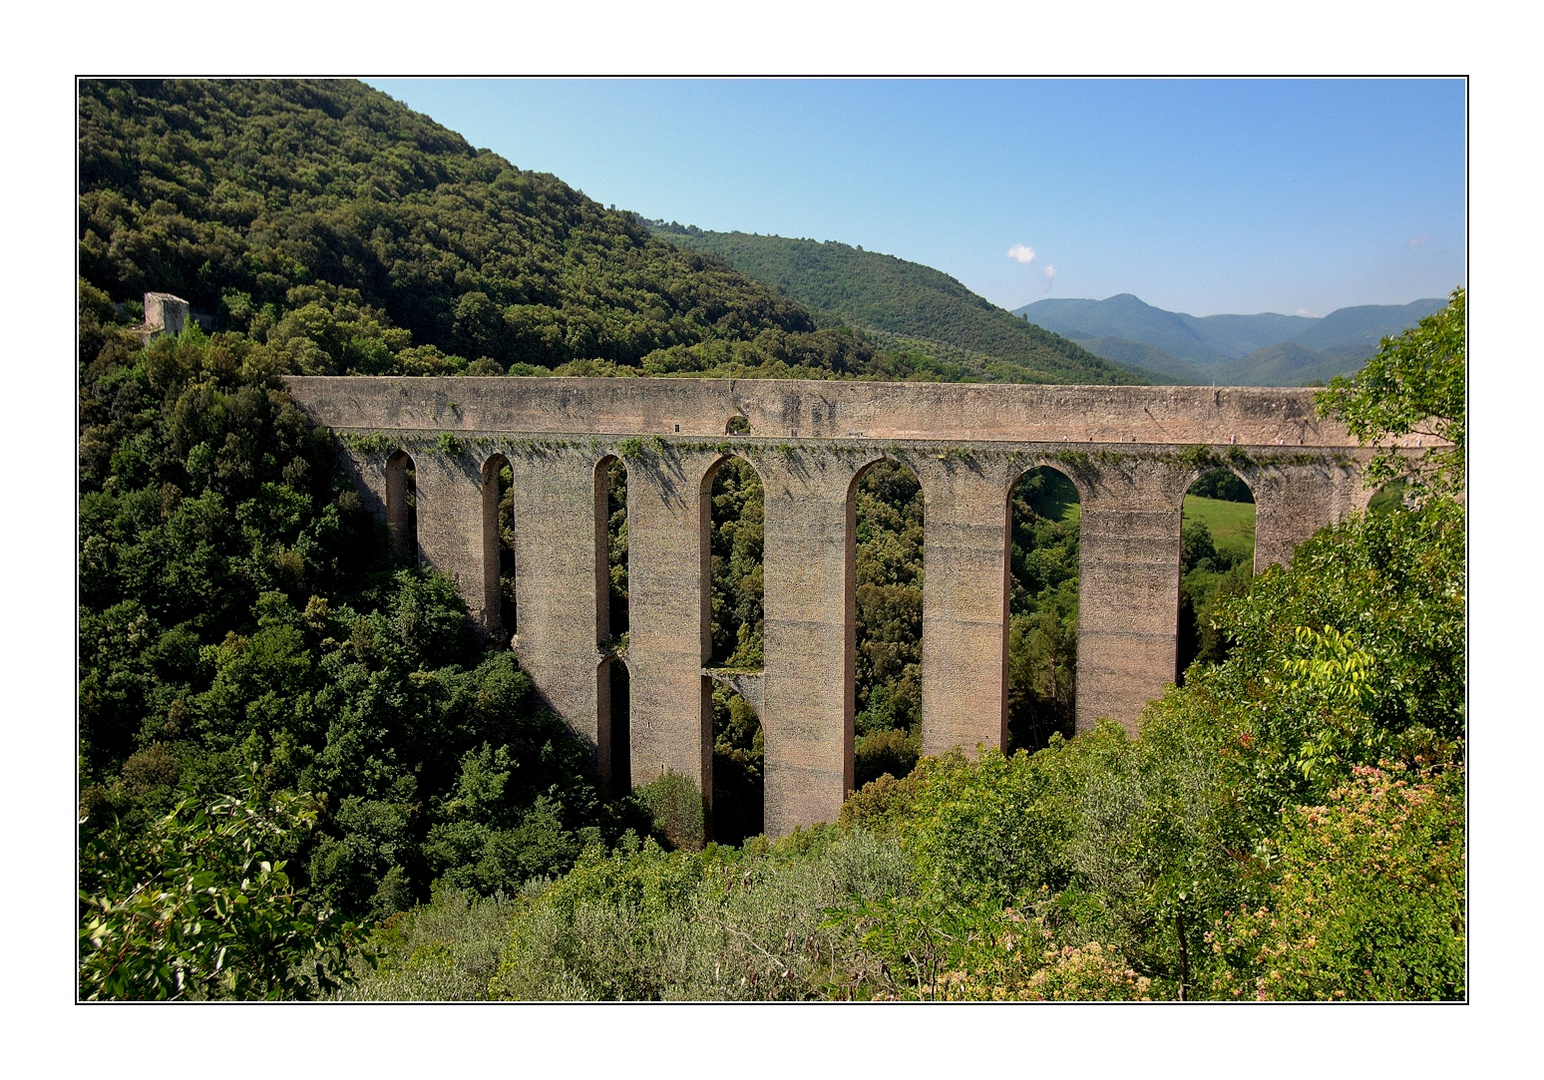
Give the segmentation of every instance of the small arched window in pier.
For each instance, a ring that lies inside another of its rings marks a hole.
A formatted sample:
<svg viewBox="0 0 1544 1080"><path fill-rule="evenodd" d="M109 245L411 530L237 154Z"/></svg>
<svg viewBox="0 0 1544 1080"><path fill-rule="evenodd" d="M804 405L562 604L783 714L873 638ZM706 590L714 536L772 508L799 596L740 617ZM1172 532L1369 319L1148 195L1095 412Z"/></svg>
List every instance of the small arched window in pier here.
<svg viewBox="0 0 1544 1080"><path fill-rule="evenodd" d="M1406 510L1407 483L1404 478L1397 478L1383 485L1372 495L1367 505L1368 513L1379 516L1383 516Z"/></svg>

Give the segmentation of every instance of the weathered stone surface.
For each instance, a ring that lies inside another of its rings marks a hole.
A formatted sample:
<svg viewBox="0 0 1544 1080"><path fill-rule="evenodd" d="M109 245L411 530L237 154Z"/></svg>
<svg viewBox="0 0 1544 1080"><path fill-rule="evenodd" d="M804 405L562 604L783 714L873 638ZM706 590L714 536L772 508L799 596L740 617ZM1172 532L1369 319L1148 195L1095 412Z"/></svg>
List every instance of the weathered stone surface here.
<svg viewBox="0 0 1544 1080"><path fill-rule="evenodd" d="M1312 391L1270 388L1060 387L725 380L293 377L289 392L314 421L373 438L343 456L365 506L413 542L400 488L409 454L418 480L416 551L455 582L485 633L509 634L538 691L590 747L603 777L612 773L608 663L626 662L631 680L630 772L638 784L668 769L692 778L711 797L711 720L709 643L709 494L714 467L730 453L746 457L760 473L765 492L765 670L754 689L766 747L766 827L771 836L833 817L853 784L854 488L861 471L886 456L913 468L923 489L925 513L922 722L924 752L1001 745L1005 734L1009 495L1019 475L1048 464L1070 476L1082 496L1077 722L1080 731L1106 716L1131 726L1143 705L1175 678L1182 503L1185 490L1201 471L1194 445L1225 456L1256 492L1258 569L1289 557L1291 545L1366 503L1354 466L1364 455L1341 427L1313 416ZM608 649L605 464L619 455L628 466L630 635L620 658ZM512 472L518 626L498 627L496 511L488 483L503 458ZM735 414L749 418L749 435L723 434Z"/></svg>
<svg viewBox="0 0 1544 1080"><path fill-rule="evenodd" d="M707 494L712 482L710 467L722 458L716 451L686 450L662 454L635 455L628 460L629 668L632 694L630 724L632 775L636 784L648 781L668 770L690 778L700 786L711 807L712 734L709 689L701 669L711 652L708 620L710 603Z"/></svg>
<svg viewBox="0 0 1544 1080"><path fill-rule="evenodd" d="M924 551L922 672L922 753L935 756L957 746L972 754L978 745L1002 748L1007 738L1007 616L1009 595L1010 493L1024 467L1002 453L976 455L969 459L917 453L906 456L921 485L924 499Z"/></svg>
<svg viewBox="0 0 1544 1080"><path fill-rule="evenodd" d="M939 440L1059 443L1354 447L1342 425L1314 416L1311 390L1283 388L1117 387L632 378L378 377L294 377L288 380L293 394L317 421L337 428L366 427L383 429L721 437L731 416L744 415L750 421L748 436L768 438Z"/></svg>
<svg viewBox="0 0 1544 1080"><path fill-rule="evenodd" d="M1364 491L1359 477L1351 465L1326 461L1306 464L1285 463L1240 472L1255 494L1257 513L1254 569L1257 573L1274 563L1287 564L1293 549L1325 524L1342 520L1350 511L1364 509L1373 492Z"/></svg>
<svg viewBox="0 0 1544 1080"><path fill-rule="evenodd" d="M764 646L763 709L765 826L769 835L783 835L800 826L833 820L853 785L855 628L853 491L859 471L868 461L841 456L819 446L763 455L758 465L764 487Z"/></svg>
<svg viewBox="0 0 1544 1080"><path fill-rule="evenodd" d="M1165 461L1131 455L1110 463L1080 465L1070 471L1081 497L1077 706L1077 729L1088 730L1101 717L1118 719L1130 727L1141 707L1176 676L1178 607L1181 566L1180 524L1184 493L1190 481L1190 471Z"/></svg>
<svg viewBox="0 0 1544 1080"><path fill-rule="evenodd" d="M597 544L597 467L602 456L581 448L499 448L511 465L516 513L515 570L518 598L514 644L521 663L544 698L594 751L602 776L610 776L610 733L602 728L599 694L602 677L598 645L607 636L606 610L607 590L600 586L606 560L605 547ZM604 491L599 498L604 516Z"/></svg>

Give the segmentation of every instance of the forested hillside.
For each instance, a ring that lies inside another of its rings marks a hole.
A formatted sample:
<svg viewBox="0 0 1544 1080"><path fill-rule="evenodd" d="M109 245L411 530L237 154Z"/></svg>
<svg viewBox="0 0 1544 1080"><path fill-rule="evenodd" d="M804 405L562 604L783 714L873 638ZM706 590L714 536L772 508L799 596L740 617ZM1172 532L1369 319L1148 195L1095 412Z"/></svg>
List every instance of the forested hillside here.
<svg viewBox="0 0 1544 1080"><path fill-rule="evenodd" d="M653 232L677 245L718 257L745 274L774 287L811 311L821 326L856 328L895 353L890 366L898 378L914 374L949 381L965 378L1007 382L1136 384L1149 381L1147 375L1111 363L1052 333L1017 319L936 269L840 243L741 233L722 233L652 221Z"/></svg>
<svg viewBox="0 0 1544 1080"><path fill-rule="evenodd" d="M712 344L712 363L817 377L861 373L875 352L849 335L817 332L808 312L723 263L657 240L629 213L608 210L550 175L523 171L362 84L348 81L91 81L82 81L80 96L80 265L82 277L132 316L144 291L174 292L215 317L215 327L277 345L289 370L308 373L537 372L574 362L649 371L648 357L673 348L671 370L710 366L695 349Z"/></svg>

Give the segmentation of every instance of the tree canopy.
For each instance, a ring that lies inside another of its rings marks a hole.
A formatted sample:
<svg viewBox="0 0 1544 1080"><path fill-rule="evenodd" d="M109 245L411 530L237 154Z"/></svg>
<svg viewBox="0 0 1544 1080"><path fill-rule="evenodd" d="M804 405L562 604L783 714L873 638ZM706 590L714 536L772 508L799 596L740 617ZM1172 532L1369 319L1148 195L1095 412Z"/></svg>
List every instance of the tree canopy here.
<svg viewBox="0 0 1544 1080"><path fill-rule="evenodd" d="M1449 305L1398 336L1382 340L1377 354L1353 377L1339 376L1317 398L1318 411L1342 420L1356 439L1383 447L1364 472L1370 486L1401 478L1407 481L1411 495L1418 498L1431 490L1450 494L1462 490L1465 481L1466 377L1466 292L1461 286L1452 292ZM1399 453L1399 447L1408 447L1414 435L1424 453L1411 457Z"/></svg>
<svg viewBox="0 0 1544 1080"><path fill-rule="evenodd" d="M631 214L608 209L550 175L524 171L358 82L295 80L83 80L80 86L80 270L85 281L131 311L145 291L173 292L213 317L215 327L279 345L288 370L307 373L454 373L482 361L481 371L549 369L573 362L637 370L651 354L719 342L713 361L799 369L816 376L859 373L874 351L850 335L817 333L811 315L786 298L712 258L658 240Z"/></svg>

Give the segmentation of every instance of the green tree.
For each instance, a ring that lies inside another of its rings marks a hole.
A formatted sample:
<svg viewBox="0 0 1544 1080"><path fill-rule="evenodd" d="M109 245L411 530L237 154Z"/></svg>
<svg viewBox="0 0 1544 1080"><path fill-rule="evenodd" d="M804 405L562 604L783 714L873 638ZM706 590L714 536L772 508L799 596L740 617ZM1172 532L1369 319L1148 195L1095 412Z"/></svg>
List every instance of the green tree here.
<svg viewBox="0 0 1544 1080"><path fill-rule="evenodd" d="M1465 484L1466 410L1466 292L1461 286L1452 292L1448 306L1397 337L1383 339L1378 352L1354 378L1339 376L1315 398L1319 412L1344 421L1352 435L1364 443L1384 444L1364 472L1368 486L1379 486L1397 478L1407 480L1410 497L1417 501L1431 494L1456 494ZM1412 435L1424 449L1420 455L1406 456L1397 450L1412 443Z"/></svg>
<svg viewBox="0 0 1544 1080"><path fill-rule="evenodd" d="M79 993L85 999L302 999L328 993L349 977L348 951L358 941L355 927L329 908L308 903L273 852L288 845L291 834L315 827L319 810L312 796L287 792L263 795L255 769L245 772L241 794L208 801L186 797L142 833L117 825L85 835L81 856L79 897L81 905Z"/></svg>

